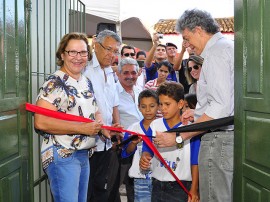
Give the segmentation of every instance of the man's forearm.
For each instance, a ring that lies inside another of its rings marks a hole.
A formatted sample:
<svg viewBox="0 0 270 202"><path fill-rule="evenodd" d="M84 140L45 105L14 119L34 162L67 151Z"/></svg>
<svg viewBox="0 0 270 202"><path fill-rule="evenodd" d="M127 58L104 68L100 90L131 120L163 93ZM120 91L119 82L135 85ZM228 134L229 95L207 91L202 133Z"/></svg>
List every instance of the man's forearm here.
<svg viewBox="0 0 270 202"><path fill-rule="evenodd" d="M113 115L112 113L113 119L113 123L120 123L120 118L118 108L118 106L114 106L116 107L113 107Z"/></svg>
<svg viewBox="0 0 270 202"><path fill-rule="evenodd" d="M198 135L203 133L206 131L194 131L196 132L191 132L181 133L181 138L182 136L183 140L186 140ZM214 119L210 117L205 114L204 114L196 120L193 124L204 122L209 121Z"/></svg>
<svg viewBox="0 0 270 202"><path fill-rule="evenodd" d="M178 57L174 59L175 61L174 62L174 66L173 67L175 71L177 71L181 69L181 65L185 51L184 52L182 51L180 52Z"/></svg>
<svg viewBox="0 0 270 202"><path fill-rule="evenodd" d="M157 45L155 44L154 43L148 54L145 60L145 67L147 68L151 66L154 56L154 54L156 50Z"/></svg>

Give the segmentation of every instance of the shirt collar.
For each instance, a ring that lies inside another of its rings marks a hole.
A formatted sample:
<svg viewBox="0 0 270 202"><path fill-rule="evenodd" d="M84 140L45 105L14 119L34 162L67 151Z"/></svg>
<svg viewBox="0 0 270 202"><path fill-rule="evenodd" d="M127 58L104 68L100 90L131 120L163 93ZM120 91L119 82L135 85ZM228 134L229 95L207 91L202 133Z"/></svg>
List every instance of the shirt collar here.
<svg viewBox="0 0 270 202"><path fill-rule="evenodd" d="M119 80L117 82L118 88L120 93L124 92L124 89L121 84Z"/></svg>
<svg viewBox="0 0 270 202"><path fill-rule="evenodd" d="M92 63L94 68L96 68L100 66L99 62L96 56L95 52L93 52Z"/></svg>
<svg viewBox="0 0 270 202"><path fill-rule="evenodd" d="M125 92L126 92L124 88L122 86L119 80L118 79L117 84L119 88L118 88L120 93ZM133 89L134 93L138 92L139 90L134 84Z"/></svg>
<svg viewBox="0 0 270 202"><path fill-rule="evenodd" d="M224 38L224 36L221 32L217 32L217 33L213 35L207 43L204 49L201 54L201 57L205 58L206 54L206 53L219 39Z"/></svg>

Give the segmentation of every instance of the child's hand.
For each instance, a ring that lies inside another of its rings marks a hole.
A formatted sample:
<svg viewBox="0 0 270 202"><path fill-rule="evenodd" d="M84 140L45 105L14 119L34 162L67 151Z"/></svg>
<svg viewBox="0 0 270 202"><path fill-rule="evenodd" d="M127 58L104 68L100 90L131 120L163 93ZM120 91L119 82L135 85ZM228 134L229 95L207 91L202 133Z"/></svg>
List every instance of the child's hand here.
<svg viewBox="0 0 270 202"><path fill-rule="evenodd" d="M199 202L200 201L199 196L197 191L190 190L190 194L192 195L192 200L189 196L188 198L188 202Z"/></svg>
<svg viewBox="0 0 270 202"><path fill-rule="evenodd" d="M132 143L136 145L141 142L142 142L142 137L138 136L138 137L131 141Z"/></svg>
<svg viewBox="0 0 270 202"><path fill-rule="evenodd" d="M149 169L151 164L150 162L152 158L150 154L146 152L143 152L139 162L140 168L143 170L147 170Z"/></svg>

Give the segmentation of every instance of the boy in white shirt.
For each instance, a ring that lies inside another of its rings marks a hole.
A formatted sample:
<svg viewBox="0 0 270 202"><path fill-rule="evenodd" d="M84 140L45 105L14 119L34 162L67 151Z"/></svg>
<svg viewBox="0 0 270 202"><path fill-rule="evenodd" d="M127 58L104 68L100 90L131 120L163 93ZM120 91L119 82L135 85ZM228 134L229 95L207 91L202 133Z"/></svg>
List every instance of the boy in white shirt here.
<svg viewBox="0 0 270 202"><path fill-rule="evenodd" d="M147 202L151 201L152 182L151 177L151 173L152 173L151 169L144 171L139 168L139 161L141 156L142 150L142 141L140 136L125 146L122 150L122 158L126 158L133 154L134 154L132 165L129 171L129 177L134 178L134 202ZM156 119L156 115L158 108L158 97L156 93L152 90L144 90L139 94L138 101L138 106L144 118L144 119L131 125L128 129L129 130L134 132L138 132L139 134L143 134L147 135L149 128L151 122ZM128 139L131 135L129 133L125 133L124 140Z"/></svg>
<svg viewBox="0 0 270 202"><path fill-rule="evenodd" d="M184 142L175 146L163 148L158 148L158 150L167 163L190 193L192 196L192 201L199 201L198 192L198 150L200 143L199 138L194 140L187 140ZM172 202L185 202L188 200L188 196L165 167L153 153L147 145L143 143L142 155L140 161L140 168L147 171L151 164L152 170L152 202L158 202L156 201L165 202L167 201ZM159 104L162 115L163 113L163 118L154 120L150 125L148 135L156 136L156 132L159 131L163 132L173 128L181 127L182 126L180 113L184 104L184 89L181 84L173 82L165 82L156 90L159 97ZM158 147L159 142L156 142L156 146Z"/></svg>

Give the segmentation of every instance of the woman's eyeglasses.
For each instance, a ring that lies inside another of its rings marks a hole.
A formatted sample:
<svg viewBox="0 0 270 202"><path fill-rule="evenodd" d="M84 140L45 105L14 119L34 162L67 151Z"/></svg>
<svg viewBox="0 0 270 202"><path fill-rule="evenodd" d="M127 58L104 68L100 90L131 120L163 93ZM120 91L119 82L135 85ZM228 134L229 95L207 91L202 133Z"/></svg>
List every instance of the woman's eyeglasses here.
<svg viewBox="0 0 270 202"><path fill-rule="evenodd" d="M130 57L128 56L134 57L135 55L135 53L127 53L123 54L125 57Z"/></svg>
<svg viewBox="0 0 270 202"><path fill-rule="evenodd" d="M188 71L191 72L192 70L192 68L196 70L198 70L200 66L199 65L195 65L192 67L188 67Z"/></svg>
<svg viewBox="0 0 270 202"><path fill-rule="evenodd" d="M77 52L79 51L72 51L74 50L70 51L66 51L65 49L65 52L67 52L69 56L74 57L76 57L79 53L81 57L85 57L88 56L89 51L88 53L88 51L83 51Z"/></svg>

